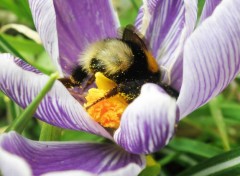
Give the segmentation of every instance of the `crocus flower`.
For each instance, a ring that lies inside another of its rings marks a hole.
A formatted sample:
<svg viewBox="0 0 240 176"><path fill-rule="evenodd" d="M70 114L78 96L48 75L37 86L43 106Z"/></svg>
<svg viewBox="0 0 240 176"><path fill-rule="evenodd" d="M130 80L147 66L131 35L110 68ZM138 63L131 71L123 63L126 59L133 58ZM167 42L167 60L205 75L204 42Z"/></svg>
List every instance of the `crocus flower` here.
<svg viewBox="0 0 240 176"><path fill-rule="evenodd" d="M84 109L77 95L81 95L81 90L69 90L58 80L41 103L36 112L35 116L39 119L56 126L69 129L80 130L103 136L113 141L115 144L37 142L28 140L12 132L1 136L0 141L1 151L0 168L11 168L9 162L3 162L5 156L9 155L23 164L35 175L56 171L78 170L80 173L85 171L97 174L112 171L120 172L128 170L125 175L135 175L145 166L144 155L158 150L167 144L173 135L177 122L221 92L236 76L240 69L240 12L238 8L240 4L240 0L206 0L201 17L197 23L197 0L146 0L140 9L136 21L135 26L145 37L149 47L162 72L162 81L179 91L179 96L176 100L170 96L158 85L151 83L143 85L140 94L125 110L122 115L119 128L112 134L92 119ZM51 57L62 77L68 77L77 63L78 56L88 44L103 39L117 37L117 31L119 24L117 17L109 1L79 0L55 0L51 1L39 0L29 0L35 24L44 45ZM19 59L9 54L1 54L0 59L0 89L22 107L26 107L38 93L49 78Z"/></svg>

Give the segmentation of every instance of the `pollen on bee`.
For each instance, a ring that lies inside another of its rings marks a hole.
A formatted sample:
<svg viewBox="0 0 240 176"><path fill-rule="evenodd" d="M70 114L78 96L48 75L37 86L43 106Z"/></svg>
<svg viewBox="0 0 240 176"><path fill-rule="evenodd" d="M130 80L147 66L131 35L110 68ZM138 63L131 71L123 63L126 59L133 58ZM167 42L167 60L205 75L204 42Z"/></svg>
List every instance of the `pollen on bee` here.
<svg viewBox="0 0 240 176"><path fill-rule="evenodd" d="M109 98L104 99L98 102L89 108L87 108L87 111L92 118L97 122L104 127L109 128L113 128L115 129L119 127L121 116L128 104L124 98L119 94L117 94ZM88 91L88 95L85 97L87 101L87 103L83 106L87 107L106 95L107 92L115 87L116 87L116 83L109 79L105 77L102 73L98 72L95 75L97 88L93 88Z"/></svg>

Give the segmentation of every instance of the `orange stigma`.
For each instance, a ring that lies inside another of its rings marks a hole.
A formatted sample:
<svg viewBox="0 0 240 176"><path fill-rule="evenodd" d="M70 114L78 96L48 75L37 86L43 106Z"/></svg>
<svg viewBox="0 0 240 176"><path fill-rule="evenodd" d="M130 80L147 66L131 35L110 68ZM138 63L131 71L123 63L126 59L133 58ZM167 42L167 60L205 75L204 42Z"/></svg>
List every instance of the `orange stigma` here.
<svg viewBox="0 0 240 176"><path fill-rule="evenodd" d="M104 76L102 73L98 72L95 75L97 88L93 88L88 91L88 95L85 97L87 101L87 102L84 106L91 117L101 125L104 127L117 129L119 127L121 116L128 104L124 98L118 93L114 95L109 98L104 98L108 92L115 88L116 88L117 84L113 81ZM101 99L100 101L98 100Z"/></svg>

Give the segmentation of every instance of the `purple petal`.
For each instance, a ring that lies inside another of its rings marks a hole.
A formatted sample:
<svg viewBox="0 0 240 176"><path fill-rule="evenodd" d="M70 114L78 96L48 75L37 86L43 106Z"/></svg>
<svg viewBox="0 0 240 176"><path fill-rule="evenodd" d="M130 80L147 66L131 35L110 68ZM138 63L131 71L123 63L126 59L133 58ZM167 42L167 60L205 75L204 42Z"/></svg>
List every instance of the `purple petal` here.
<svg viewBox="0 0 240 176"><path fill-rule="evenodd" d="M114 144L90 143L84 143L76 142L72 143L56 142L44 142L32 141L24 138L14 132L12 132L7 134L3 134L0 139L0 147L1 147L8 152L16 155L24 159L31 167L34 175L39 175L45 173L57 171L80 170L98 174L103 172L116 170L126 166L131 163L135 163L142 168L145 166L145 161L143 156L128 153L116 145Z"/></svg>
<svg viewBox="0 0 240 176"><path fill-rule="evenodd" d="M60 57L60 63L66 75L71 74L72 70L78 63L78 59L79 55L83 52L87 45L88 45L95 41L111 37L116 37L119 24L117 17L114 11L110 0L101 1L91 0L55 0L54 3L56 13L57 25L58 36Z"/></svg>
<svg viewBox="0 0 240 176"><path fill-rule="evenodd" d="M203 8L202 13L200 18L199 23L200 24L207 18L212 15L212 14L215 9L219 4L222 0L206 0Z"/></svg>
<svg viewBox="0 0 240 176"><path fill-rule="evenodd" d="M15 64L16 64L23 69L28 71L33 72L37 74L42 74L39 70L33 67L22 60L23 59L14 58L14 60Z"/></svg>
<svg viewBox="0 0 240 176"><path fill-rule="evenodd" d="M124 112L122 116L121 123L119 129L115 132L114 137L115 141L120 145L126 150L132 153L143 154L151 153L165 146L173 135L177 119L176 114L176 102L173 98L168 95L158 86L154 84L145 84L142 88L140 96L133 101L127 108Z"/></svg>
<svg viewBox="0 0 240 176"><path fill-rule="evenodd" d="M85 171L79 171L73 170L75 171L61 171L57 172L59 171L54 172L50 172L42 175L40 176L97 176L96 174Z"/></svg>
<svg viewBox="0 0 240 176"><path fill-rule="evenodd" d="M159 0L150 0L146 1L147 0L143 1L143 5L141 6L139 10L138 15L135 21L135 26L137 30L138 28L138 32L139 31L143 34L145 34L147 28L148 28L150 20L151 19L155 8L157 3L158 3Z"/></svg>
<svg viewBox="0 0 240 176"><path fill-rule="evenodd" d="M49 93L45 97L40 104L35 114L39 119L51 124L64 128L87 131L92 133L101 135L106 137L111 138L108 132L97 123L91 119L87 113L83 108L78 101L76 101L64 86L57 80ZM14 61L17 59L9 54L0 54L0 63L1 67L0 72L0 89L22 107L24 108L36 97L39 92L45 85L49 78L48 76L41 74L37 74L33 72L28 71L18 66Z"/></svg>
<svg viewBox="0 0 240 176"><path fill-rule="evenodd" d="M183 48L185 41L194 29L197 17L197 0L159 0L156 5L153 15L148 28L145 35L147 41L148 41L153 54L162 70L163 74L163 82L167 83L177 90L179 90L181 86L182 74L182 56Z"/></svg>
<svg viewBox="0 0 240 176"><path fill-rule="evenodd" d="M97 175L89 172L81 171L72 171L58 172L54 172L42 175L45 176L67 176L65 175L74 176L131 176L137 176L140 172L142 169L139 165L131 163L124 167L113 171L109 171L105 172L102 173Z"/></svg>
<svg viewBox="0 0 240 176"><path fill-rule="evenodd" d="M212 98L221 92L235 77L239 73L240 67L240 25L239 21L240 17L240 13L239 8L240 4L240 0L224 0L215 10L213 14L208 18L199 26L188 40L184 49L183 83L177 103L180 110L180 118L182 118L200 106L208 102Z"/></svg>
<svg viewBox="0 0 240 176"><path fill-rule="evenodd" d="M59 57L58 40L57 36L56 23L56 15L54 10L53 1L39 0L29 0L29 3L33 18L36 28L39 34L43 44L46 50L47 51L60 74L62 74L61 68L58 61Z"/></svg>
<svg viewBox="0 0 240 176"><path fill-rule="evenodd" d="M117 170L113 171L103 172L105 173L100 174L100 176L126 176L130 175L133 176L137 176L140 172L142 169L143 168L138 165L134 163L130 163L132 164L129 164L126 166Z"/></svg>
<svg viewBox="0 0 240 176"><path fill-rule="evenodd" d="M31 170L28 164L23 159L18 157L15 155L11 154L0 148L0 173L6 176L32 176ZM1 142L1 137L0 139L0 144Z"/></svg>

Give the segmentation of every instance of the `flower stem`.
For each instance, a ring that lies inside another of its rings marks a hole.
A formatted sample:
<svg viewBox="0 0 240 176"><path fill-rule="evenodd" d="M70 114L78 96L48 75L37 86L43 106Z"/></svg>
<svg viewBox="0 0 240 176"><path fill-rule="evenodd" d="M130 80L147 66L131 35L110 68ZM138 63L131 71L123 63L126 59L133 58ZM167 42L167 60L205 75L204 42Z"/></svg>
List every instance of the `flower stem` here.
<svg viewBox="0 0 240 176"><path fill-rule="evenodd" d="M209 103L210 110L212 114L212 116L215 122L217 127L220 134L220 136L222 140L223 146L226 151L229 151L230 149L229 141L226 129L226 124L225 126L224 118L221 111L219 107L217 98L213 98L215 99L212 99Z"/></svg>
<svg viewBox="0 0 240 176"><path fill-rule="evenodd" d="M61 137L61 135L62 129L51 125L44 122L42 123L42 127L40 135L39 141L59 141Z"/></svg>
<svg viewBox="0 0 240 176"><path fill-rule="evenodd" d="M7 115L7 121L8 123L12 123L13 120L16 116L16 114L11 101L7 96L4 96L4 101L6 105Z"/></svg>
<svg viewBox="0 0 240 176"><path fill-rule="evenodd" d="M12 124L7 128L5 132L8 132L13 130L16 131L21 134L26 126L27 122L31 119L35 112L37 108L41 101L47 93L52 87L55 81L58 77L59 74L58 73L54 73L50 75L50 78L44 87L37 96L20 115L16 120L14 120Z"/></svg>

